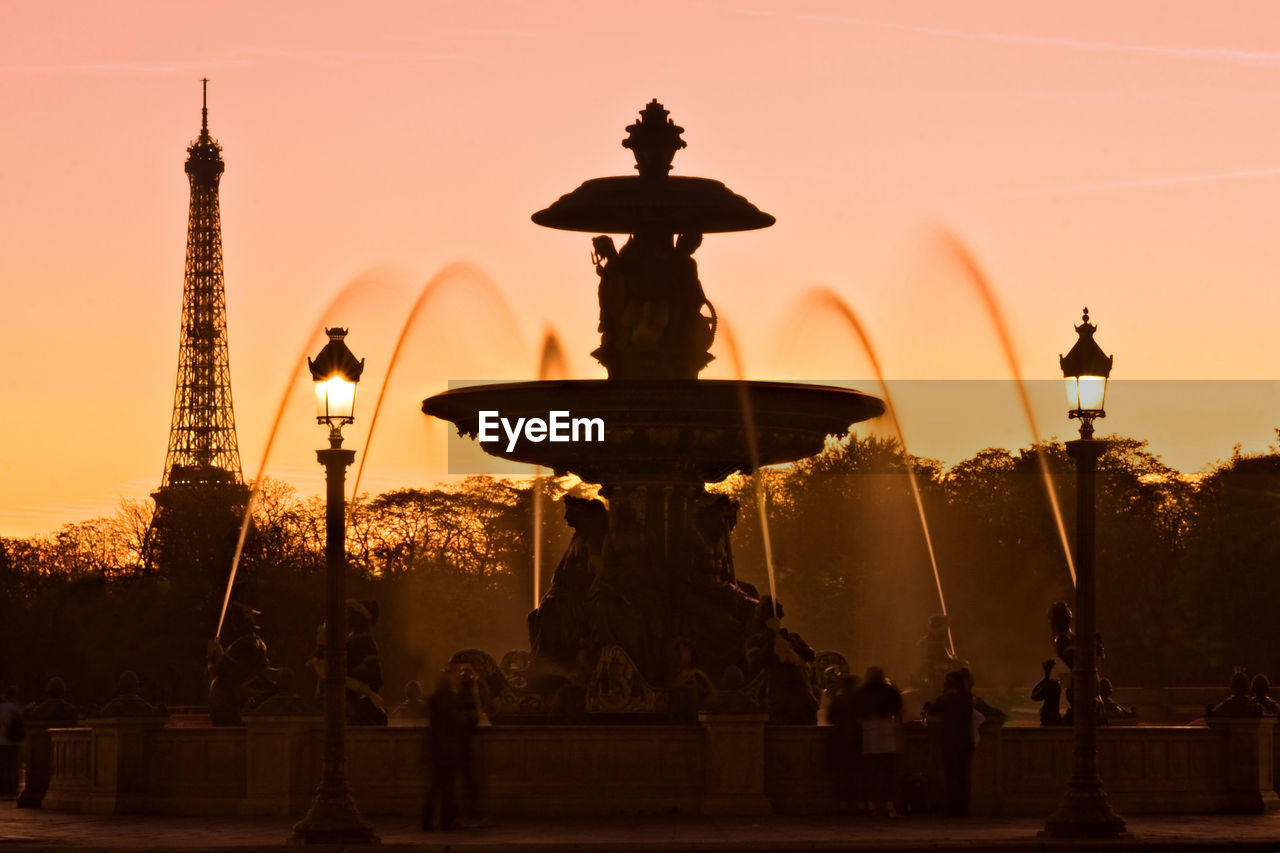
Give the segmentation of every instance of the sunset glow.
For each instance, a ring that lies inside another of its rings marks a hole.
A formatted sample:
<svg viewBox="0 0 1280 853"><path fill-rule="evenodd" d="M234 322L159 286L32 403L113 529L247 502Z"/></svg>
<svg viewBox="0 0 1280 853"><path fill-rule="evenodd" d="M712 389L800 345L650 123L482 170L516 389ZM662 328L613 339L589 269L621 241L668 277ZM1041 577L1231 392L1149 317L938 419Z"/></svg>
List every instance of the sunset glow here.
<svg viewBox="0 0 1280 853"><path fill-rule="evenodd" d="M265 473L313 493L322 488L310 389L300 359L320 348L325 324L350 327L349 346L368 361L346 445L370 454L361 491L429 485L447 476L445 425L425 421L419 403L455 381L535 379L543 329L555 329L572 378L599 378L596 289L589 235L540 229L528 217L591 177L632 173L622 129L655 97L687 131L673 173L716 178L778 219L769 230L708 236L695 257L708 296L734 333L751 378L854 382L876 394L872 364L844 326L797 303L814 284L832 288L858 313L888 380L906 381L893 394L911 452L953 463L987 446L1024 447L1033 440L1015 394L993 382L981 418L956 418L939 381L1011 379L990 315L944 235L967 246L991 283L1032 395L1044 437L1070 435L1057 365L1087 304L1102 347L1117 359L1099 432L1150 439L1151 450L1185 473L1275 443L1280 414L1276 207L1280 194L1280 15L1272 4L1091 3L1063 7L1017 2L885 4L830 2L583 4L545 2L334 4L224 2L216 10L168 3L13 5L0 38L0 132L8 165L0 175L0 288L5 314L3 392L15 411L0 422L0 535L27 536L114 511L120 498L144 498L160 484L173 399L189 188L182 162L200 127L200 78L209 77L209 126L226 162L220 193L231 372L245 477L257 473L279 410L286 405ZM721 340L705 378L734 378ZM367 435L378 399L384 398L374 436Z"/></svg>

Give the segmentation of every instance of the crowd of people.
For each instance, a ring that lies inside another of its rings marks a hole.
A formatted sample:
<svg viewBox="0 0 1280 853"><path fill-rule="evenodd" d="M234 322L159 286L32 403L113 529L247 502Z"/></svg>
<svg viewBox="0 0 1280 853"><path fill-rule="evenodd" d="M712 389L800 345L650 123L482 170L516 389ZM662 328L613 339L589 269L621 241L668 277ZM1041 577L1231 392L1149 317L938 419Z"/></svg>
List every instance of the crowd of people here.
<svg viewBox="0 0 1280 853"><path fill-rule="evenodd" d="M905 751L903 697L880 667L872 666L861 681L855 676L842 677L827 708L827 721L833 728L831 753L839 800L844 811L886 818L898 817L897 803L902 799L902 756ZM972 692L974 678L966 667L946 674L941 694L923 706L928 723L939 727L938 743L946 791L946 814L959 818L969 815L971 764L981 725L985 719Z"/></svg>

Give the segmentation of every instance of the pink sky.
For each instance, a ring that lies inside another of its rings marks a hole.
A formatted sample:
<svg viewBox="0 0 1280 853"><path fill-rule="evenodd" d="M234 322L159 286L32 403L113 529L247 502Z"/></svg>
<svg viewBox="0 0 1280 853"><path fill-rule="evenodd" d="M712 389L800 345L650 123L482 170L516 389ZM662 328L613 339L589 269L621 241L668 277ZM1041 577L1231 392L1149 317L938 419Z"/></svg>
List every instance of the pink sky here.
<svg viewBox="0 0 1280 853"><path fill-rule="evenodd" d="M1280 14L1271 3L1233 3L1229 15L1205 3L916 3L799 2L584 4L389 2L352 12L344 4L17 4L0 33L0 197L3 393L13 406L0 425L0 535L27 535L111 511L121 496L144 497L161 479L175 376L188 192L182 161L199 127L200 77L210 77L210 125L227 162L221 193L234 400L246 476L255 475L294 362L319 344L310 336L323 309L357 277L372 282L325 317L352 328L348 343L370 363L360 402L368 416L394 340L420 287L450 262L467 260L489 275L517 320L509 322L466 281L444 289L415 331L395 375L365 476L369 489L432 484L440 476L444 430L426 425L416 403L454 378L529 379L538 340L548 323L562 336L573 376L594 376L595 288L587 235L545 231L527 217L588 177L631 172L631 156L617 144L643 104L656 96L687 131L676 172L718 178L779 219L769 231L709 237L697 255L706 291L740 338L747 372L755 378L849 379L868 376L865 358L831 319L786 326L797 297L813 281L836 288L862 317L890 378L1008 378L1009 371L978 298L928 235L950 227L985 267L1008 320L1024 375L1051 378L1085 303L1101 326L1098 337L1124 379L1273 379L1280 356L1275 209L1280 190ZM1188 471L1230 454L1234 442L1259 452L1275 440L1274 385L1208 405L1112 407L1106 428L1151 439L1153 450ZM912 451L954 461L987 445L1019 446L1031 440L1015 404L960 423L926 400L913 413L901 405ZM324 442L302 399L286 415L266 472L315 492L321 476L312 451ZM1072 430L1050 399L1038 416L1044 432L1065 436ZM348 443L363 451L367 438L358 423ZM727 376L723 357L705 375Z"/></svg>

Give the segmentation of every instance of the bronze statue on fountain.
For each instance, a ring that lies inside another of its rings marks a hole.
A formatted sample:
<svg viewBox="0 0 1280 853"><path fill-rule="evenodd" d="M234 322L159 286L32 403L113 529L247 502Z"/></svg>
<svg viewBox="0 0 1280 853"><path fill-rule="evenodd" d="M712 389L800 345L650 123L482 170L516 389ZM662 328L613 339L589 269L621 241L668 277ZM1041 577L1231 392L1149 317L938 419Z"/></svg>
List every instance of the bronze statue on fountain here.
<svg viewBox="0 0 1280 853"><path fill-rule="evenodd" d="M821 452L827 435L844 435L852 424L884 413L882 401L858 392L823 386L753 381L702 380L697 375L711 361L718 317L701 284L694 255L705 235L770 227L775 219L715 180L669 174L675 153L687 144L661 104L651 101L621 143L635 155L637 174L591 179L531 217L540 226L595 234L592 257L598 281L600 345L592 354L606 368L608 379L524 382L453 389L424 400L423 412L454 422L461 435L479 436L481 412L498 411L505 419L547 417L552 410L603 420L602 442L558 442L521 437L484 446L488 453L600 484L600 500L565 499L565 515L574 535L539 606L528 617L530 647L525 691L514 690L497 665L466 651L468 663L493 676L496 706L570 717L572 700L537 702L529 695L563 684L586 690L585 712L652 713L671 711L662 691L693 690L705 701L706 685L721 683L726 669L748 670L747 649L756 628L757 590L736 577L730 540L740 507L726 496L709 493L705 485L763 465L795 461ZM627 235L620 249L609 234Z"/></svg>

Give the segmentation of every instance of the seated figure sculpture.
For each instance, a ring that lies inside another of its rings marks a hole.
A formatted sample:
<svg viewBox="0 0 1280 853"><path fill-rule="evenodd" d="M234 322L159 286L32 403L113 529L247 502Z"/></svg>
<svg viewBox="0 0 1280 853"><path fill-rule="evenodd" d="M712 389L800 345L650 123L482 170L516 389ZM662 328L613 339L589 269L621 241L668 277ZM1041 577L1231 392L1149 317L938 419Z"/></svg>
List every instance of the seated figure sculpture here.
<svg viewBox="0 0 1280 853"><path fill-rule="evenodd" d="M1257 673L1251 682L1250 689L1254 698L1262 707L1265 714L1280 714L1280 704L1269 696L1270 685L1267 676L1262 673Z"/></svg>
<svg viewBox="0 0 1280 853"><path fill-rule="evenodd" d="M377 691L381 689L383 679L377 645L372 635L372 628L380 614L377 602L372 600L364 601L349 599L347 605L349 632L346 643L347 670L346 685L346 698L348 723L352 725L388 725L388 719L382 700Z"/></svg>
<svg viewBox="0 0 1280 853"><path fill-rule="evenodd" d="M778 725L816 725L819 702L812 692L807 667L817 657L811 647L798 635L789 631L780 624L784 614L781 602L775 606L771 596L765 595L760 599L756 612L756 631L748 641L746 659L753 671L766 673L765 702L769 715L768 723Z"/></svg>
<svg viewBox="0 0 1280 853"><path fill-rule="evenodd" d="M587 597L601 572L608 526L608 514L603 501L567 495L563 498L565 521L574 532L569 546L555 570L550 587L537 608L529 613L527 617L531 660L527 667L529 677L535 680L553 674L561 678L574 669L587 616Z"/></svg>
<svg viewBox="0 0 1280 853"><path fill-rule="evenodd" d="M421 686L417 680L409 680L404 687L404 700L389 713L389 718L403 724L413 724L425 722L428 716L427 709L427 702L423 700Z"/></svg>
<svg viewBox="0 0 1280 853"><path fill-rule="evenodd" d="M1100 714L1107 722L1118 721L1124 724L1132 724L1137 716L1136 712L1130 707L1122 705L1112 698L1113 685L1110 679L1104 677L1099 680L1099 692Z"/></svg>
<svg viewBox="0 0 1280 853"><path fill-rule="evenodd" d="M1068 669L1073 668L1076 637L1072 628L1073 615L1069 605L1064 601L1059 600L1053 603L1048 616L1052 641L1056 652ZM1095 634L1095 658L1099 663L1105 659L1106 655L1101 635Z"/></svg>
<svg viewBox="0 0 1280 853"><path fill-rule="evenodd" d="M608 235L594 237L592 259L600 279L599 295L601 346L593 353L614 378L692 378L712 359L708 352L717 326L715 310L703 292L693 255L702 242L702 234L680 234L672 244L672 234L634 233L619 250ZM705 305L711 316L701 314Z"/></svg>
<svg viewBox="0 0 1280 853"><path fill-rule="evenodd" d="M211 680L209 691L209 704L211 721L214 726L236 726L244 724L240 715L248 702L260 700L274 691L274 684L268 677L268 663L267 648L259 634L256 619L260 612L240 602L233 602L228 609L228 625L232 639L224 646L216 638L209 643L207 667Z"/></svg>
<svg viewBox="0 0 1280 853"><path fill-rule="evenodd" d="M130 670L122 673L116 682L116 695L105 705L88 717L148 717L167 716L168 712L161 706L153 705L141 696L140 691L141 687L138 675Z"/></svg>
<svg viewBox="0 0 1280 853"><path fill-rule="evenodd" d="M1057 726L1063 724L1063 717L1060 708L1060 702L1062 691L1062 686L1058 679L1054 678L1051 673L1055 665L1053 658L1042 662L1043 678L1032 688L1031 699L1041 703L1039 714L1041 726Z"/></svg>
<svg viewBox="0 0 1280 853"><path fill-rule="evenodd" d="M1206 708L1206 716L1237 717L1258 717L1263 715L1264 711L1263 706L1256 701L1250 691L1250 680L1246 672L1238 668L1233 675L1230 682L1231 695L1218 703Z"/></svg>
<svg viewBox="0 0 1280 853"><path fill-rule="evenodd" d="M348 599L346 603L348 634L345 642L346 660L346 673L345 690L347 718L348 725L388 725L388 718L382 698L379 694L383 681L377 645L372 634L372 628L378 618L380 611L377 601ZM327 669L325 623L321 623L316 632L316 648L307 664L317 675L317 695L323 694Z"/></svg>
<svg viewBox="0 0 1280 853"><path fill-rule="evenodd" d="M49 728L74 727L79 719L79 710L66 699L66 685L62 678L54 676L48 681L43 700L26 708L23 712L23 719L27 729L27 757L24 785L16 804L18 808L40 808L50 785L52 770L52 745Z"/></svg>

